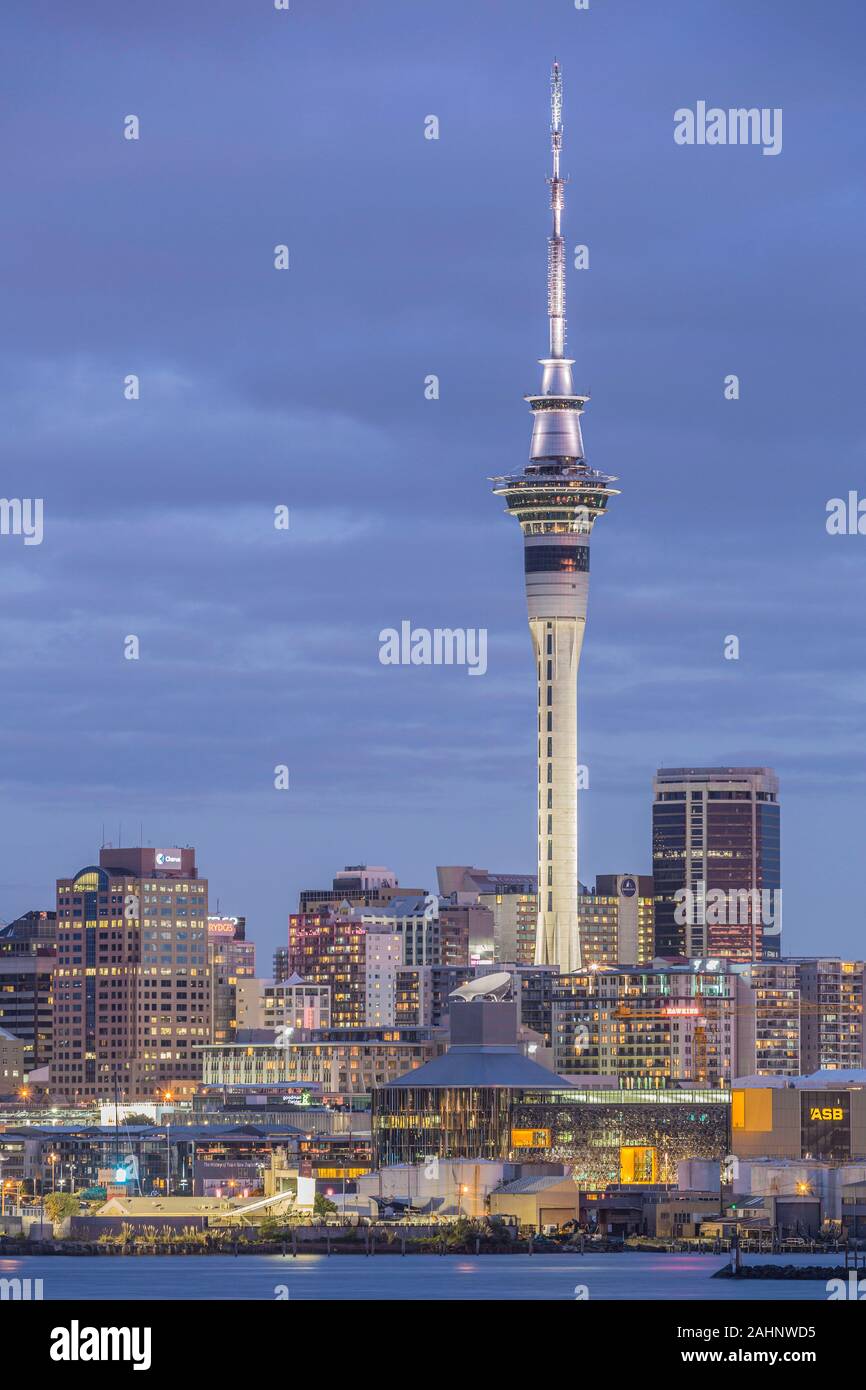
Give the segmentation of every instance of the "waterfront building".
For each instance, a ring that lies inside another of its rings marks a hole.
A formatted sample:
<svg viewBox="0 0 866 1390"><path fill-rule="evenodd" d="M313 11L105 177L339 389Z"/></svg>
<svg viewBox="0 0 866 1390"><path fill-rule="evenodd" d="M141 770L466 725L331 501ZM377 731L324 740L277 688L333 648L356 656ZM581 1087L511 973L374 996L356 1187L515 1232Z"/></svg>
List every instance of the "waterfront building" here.
<svg viewBox="0 0 866 1390"><path fill-rule="evenodd" d="M772 1159L811 1160L838 1165L866 1159L866 1068L821 1071L795 1078L751 1077L737 1078L732 1094L732 1152L740 1159Z"/></svg>
<svg viewBox="0 0 866 1390"><path fill-rule="evenodd" d="M577 912L578 880L578 792L577 677L587 615L590 539L594 524L615 494L614 479L591 468L586 461L580 419L590 394L575 388L572 376L573 359L566 357L565 281L566 249L561 225L565 184L559 165L562 146L562 84L559 63L554 63L551 81L551 234L548 240L548 355L542 360L541 388L526 397L534 418L529 462L523 470L494 479L494 491L522 528L528 617L535 659L537 703L537 850L539 906L535 963L557 965L567 973L582 965Z"/></svg>
<svg viewBox="0 0 866 1390"><path fill-rule="evenodd" d="M770 768L659 768L654 780L653 823L653 871L655 906L655 955L661 957L723 957L743 961L779 958L781 951L780 813L778 778Z"/></svg>
<svg viewBox="0 0 866 1390"><path fill-rule="evenodd" d="M604 1187L611 1183L642 1184L676 1181L678 1162L688 1159L720 1161L730 1150L730 1097L725 1092L708 1088L661 1091L628 1091L600 1085L583 1088L522 1056L517 1041L516 1002L476 1000L452 1004L452 1043L446 1055L375 1090L371 1118L376 1169L396 1164L428 1166L432 1158L567 1164L580 1186Z"/></svg>
<svg viewBox="0 0 866 1390"><path fill-rule="evenodd" d="M252 1034L248 1040L204 1049L203 1080L205 1087L220 1089L273 1090L309 1087L327 1101L341 1102L352 1097L367 1097L375 1088L428 1061L445 1048L444 1038L434 1028L356 1028L330 1027L295 1036L287 1046L276 1042L271 1034Z"/></svg>

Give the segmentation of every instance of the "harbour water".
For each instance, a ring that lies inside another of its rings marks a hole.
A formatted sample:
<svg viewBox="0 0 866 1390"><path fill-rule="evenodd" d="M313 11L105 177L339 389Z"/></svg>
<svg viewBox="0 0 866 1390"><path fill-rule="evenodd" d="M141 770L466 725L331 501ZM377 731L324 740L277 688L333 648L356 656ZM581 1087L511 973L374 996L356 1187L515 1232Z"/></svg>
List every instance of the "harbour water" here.
<svg viewBox="0 0 866 1390"><path fill-rule="evenodd" d="M333 1300L420 1301L443 1300L601 1300L826 1301L825 1280L737 1281L710 1277L727 1262L725 1255L624 1253L579 1255L394 1256L210 1256L0 1257L0 1279L41 1279L44 1300ZM839 1267L840 1256L799 1255L755 1256L752 1263L787 1265L827 1264L828 1270Z"/></svg>

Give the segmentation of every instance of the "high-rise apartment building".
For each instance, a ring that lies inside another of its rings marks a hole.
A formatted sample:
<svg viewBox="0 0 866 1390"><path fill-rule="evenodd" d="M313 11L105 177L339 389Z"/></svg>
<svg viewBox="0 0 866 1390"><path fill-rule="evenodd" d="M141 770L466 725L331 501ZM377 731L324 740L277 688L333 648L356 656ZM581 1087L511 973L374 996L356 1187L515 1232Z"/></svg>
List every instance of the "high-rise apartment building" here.
<svg viewBox="0 0 866 1390"><path fill-rule="evenodd" d="M45 1065L51 1060L53 1025L53 974L56 963L56 916L54 912L33 910L0 929L0 1026L24 1043L24 1065L28 1071Z"/></svg>
<svg viewBox="0 0 866 1390"><path fill-rule="evenodd" d="M660 768L654 780L653 829L653 871L655 906L655 955L662 957L720 957L743 961L780 958L781 950L780 814L778 778L770 768L717 768Z"/></svg>
<svg viewBox="0 0 866 1390"><path fill-rule="evenodd" d="M584 965L637 964L652 961L654 940L653 882L651 876L627 874L597 875L594 890L581 889L578 899L578 914Z"/></svg>
<svg viewBox="0 0 866 1390"><path fill-rule="evenodd" d="M264 978L239 978L236 986L237 1034L253 1031L292 1032L308 1031L330 1026L330 990L327 985L311 984L296 975L282 981Z"/></svg>
<svg viewBox="0 0 866 1390"><path fill-rule="evenodd" d="M736 979L724 961L663 968L638 966L589 969L562 977L553 998L553 1042L555 1071L563 1076L614 1077L622 1087L638 1089L675 1087L683 1084L711 1088L728 1087L737 1074Z"/></svg>
<svg viewBox="0 0 866 1390"><path fill-rule="evenodd" d="M209 914L207 921L207 941L211 991L211 1036L214 1043L230 1042L235 1037L238 1025L236 1015L236 991L238 980L255 978L255 943L246 939L246 918Z"/></svg>
<svg viewBox="0 0 866 1390"><path fill-rule="evenodd" d="M863 1018L864 992L864 961L827 957L797 958L801 999L801 1058L804 1075L823 1070L861 1069L865 1066Z"/></svg>
<svg viewBox="0 0 866 1390"><path fill-rule="evenodd" d="M800 972L796 962L785 960L768 960L748 963L736 963L732 967L739 981L737 990L738 1070L741 1077L759 1075L796 1077L803 1074L801 1055L801 1005Z"/></svg>
<svg viewBox="0 0 866 1390"><path fill-rule="evenodd" d="M486 870L465 865L436 867L440 895L462 906L476 906L488 910L492 915L492 955L480 949L480 933L477 929L470 934L470 958L473 963L484 963L489 959L505 963L533 964L535 960L538 914L537 880L535 875L524 874L490 873Z"/></svg>
<svg viewBox="0 0 866 1390"><path fill-rule="evenodd" d="M581 967L578 921L578 793L577 676L587 614L590 538L594 524L616 493L612 479L588 466L579 421L589 397L587 390L576 390L572 378L573 359L566 357L565 281L566 249L561 225L565 184L559 168L562 143L562 88L559 64L554 64L551 81L551 233L548 239L548 301L549 347L539 390L526 397L534 418L529 463L522 471L495 478L493 489L522 528L528 617L535 659L537 690L537 848L539 907L535 961L571 971Z"/></svg>
<svg viewBox="0 0 866 1390"><path fill-rule="evenodd" d="M464 966L470 964L470 934L474 926L477 931L479 916L487 925L480 930L490 932L492 942L492 916L484 909L463 908L440 899L435 895L396 898L376 911L356 911L352 914L364 923L383 927L399 935L403 944L403 966L440 965Z"/></svg>
<svg viewBox="0 0 866 1390"><path fill-rule="evenodd" d="M207 881L198 877L193 848L102 848L98 863L57 881L57 963L54 981L54 1032L51 1091L68 1098L151 1099L161 1092L189 1092L201 1076L201 1048L210 1041L211 1011L207 947Z"/></svg>
<svg viewBox="0 0 866 1390"><path fill-rule="evenodd" d="M365 945L366 927L346 909L342 912L324 911L294 914L289 916L288 971L311 983L330 987L331 1021L333 1027L363 1027L366 1012Z"/></svg>
<svg viewBox="0 0 866 1390"><path fill-rule="evenodd" d="M400 888L395 872L383 866L351 865L334 875L330 889L304 889L299 896L299 914L319 913L346 903L353 907L362 907L375 910L390 903L394 897L425 896L424 888Z"/></svg>

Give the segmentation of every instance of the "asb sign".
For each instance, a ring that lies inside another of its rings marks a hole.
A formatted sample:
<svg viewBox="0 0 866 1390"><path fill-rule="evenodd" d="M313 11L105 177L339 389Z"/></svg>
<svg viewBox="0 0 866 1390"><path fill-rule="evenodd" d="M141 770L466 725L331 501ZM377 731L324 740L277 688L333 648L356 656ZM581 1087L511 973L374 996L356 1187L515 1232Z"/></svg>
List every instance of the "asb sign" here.
<svg viewBox="0 0 866 1390"><path fill-rule="evenodd" d="M815 1090L801 1092L801 1157L836 1163L847 1161L852 1157L850 1098L843 1090L832 1089L823 1091Z"/></svg>

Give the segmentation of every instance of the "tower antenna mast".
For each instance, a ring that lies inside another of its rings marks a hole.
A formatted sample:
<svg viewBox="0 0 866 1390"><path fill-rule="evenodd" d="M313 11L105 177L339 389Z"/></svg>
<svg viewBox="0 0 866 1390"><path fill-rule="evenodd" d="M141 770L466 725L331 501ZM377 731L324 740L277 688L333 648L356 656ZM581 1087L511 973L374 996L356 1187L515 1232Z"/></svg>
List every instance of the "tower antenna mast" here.
<svg viewBox="0 0 866 1390"><path fill-rule="evenodd" d="M552 173L548 180L551 192L552 232L548 242L548 292L549 346L550 358L564 358L566 330L565 307L565 248L561 228L565 182L560 173L560 160L562 145L562 78L559 63L554 61L550 82L551 108L551 139Z"/></svg>

